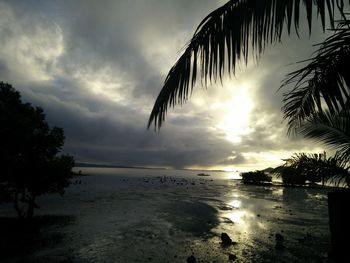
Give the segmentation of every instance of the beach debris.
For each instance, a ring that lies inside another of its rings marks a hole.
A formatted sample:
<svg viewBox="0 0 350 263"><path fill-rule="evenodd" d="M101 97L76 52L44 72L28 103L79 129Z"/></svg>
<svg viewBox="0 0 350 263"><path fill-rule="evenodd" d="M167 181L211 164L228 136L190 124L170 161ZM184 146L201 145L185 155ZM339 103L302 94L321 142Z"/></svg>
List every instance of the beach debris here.
<svg viewBox="0 0 350 263"><path fill-rule="evenodd" d="M279 250L283 250L285 248L283 243L284 241L284 236L282 234L276 233L275 236L276 243L275 245L275 249Z"/></svg>
<svg viewBox="0 0 350 263"><path fill-rule="evenodd" d="M233 243L231 239L227 233L222 233L221 236L221 240L223 245L228 246L228 245L232 245Z"/></svg>
<svg viewBox="0 0 350 263"><path fill-rule="evenodd" d="M196 263L196 259L192 254L191 256L187 258L187 263Z"/></svg>
<svg viewBox="0 0 350 263"><path fill-rule="evenodd" d="M229 260L231 261L235 261L237 258L237 256L233 254L229 254Z"/></svg>

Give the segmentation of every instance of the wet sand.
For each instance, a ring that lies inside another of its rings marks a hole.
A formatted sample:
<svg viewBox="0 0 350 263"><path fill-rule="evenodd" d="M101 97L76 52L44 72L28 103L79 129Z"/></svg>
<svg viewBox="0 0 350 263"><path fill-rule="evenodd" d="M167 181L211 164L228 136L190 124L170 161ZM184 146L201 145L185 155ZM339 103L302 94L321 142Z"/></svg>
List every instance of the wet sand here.
<svg viewBox="0 0 350 263"><path fill-rule="evenodd" d="M1 262L185 262L192 254L198 262L229 262L229 255L236 262L328 262L327 255L330 241L328 223L327 198L327 190L321 189L293 188L288 187L243 185L239 180L228 180L203 177L185 179L178 177L123 177L104 175L80 177L81 182L71 186L62 199L57 195L52 195L41 198L38 203L43 207L35 212L37 216L35 225L22 243L17 241L25 230L12 236L8 235L11 228L18 229L12 218L14 214L10 205L0 205L2 234L6 234L1 245L8 251L0 256ZM224 231L234 241L233 245L222 246L220 236ZM276 234L283 235L283 249L276 249Z"/></svg>

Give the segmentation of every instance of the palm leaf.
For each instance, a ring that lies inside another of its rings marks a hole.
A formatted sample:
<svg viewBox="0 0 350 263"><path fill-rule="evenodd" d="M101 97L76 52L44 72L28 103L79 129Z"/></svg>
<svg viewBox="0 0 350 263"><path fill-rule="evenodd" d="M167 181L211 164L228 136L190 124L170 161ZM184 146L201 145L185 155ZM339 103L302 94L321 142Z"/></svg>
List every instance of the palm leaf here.
<svg viewBox="0 0 350 263"><path fill-rule="evenodd" d="M335 115L327 111L320 112L315 115L309 119L299 128L299 132L305 136L326 144L338 150L340 156L344 159L350 160L350 110L346 109Z"/></svg>
<svg viewBox="0 0 350 263"><path fill-rule="evenodd" d="M248 62L248 54L254 54L258 57L264 50L266 44L274 43L280 40L284 27L286 27L289 34L293 23L297 33L298 31L300 16L300 0L231 0L205 17L198 27L184 52L169 72L152 110L148 124L148 128L154 121L155 128L160 128L164 120L168 108L187 101L196 83L199 74L203 84L207 86L209 82L220 80L226 71L234 75L237 62L241 60ZM326 12L328 12L329 20L332 27L334 20L333 16L335 3L344 0L303 0L310 32L311 28L313 6L317 7L316 11L320 18L323 29L325 29Z"/></svg>
<svg viewBox="0 0 350 263"><path fill-rule="evenodd" d="M347 20L339 22L339 25L334 34L328 38L322 43L309 64L302 68L289 74L287 78L282 85L282 87L291 84L295 85L292 91L284 94L284 105L282 109L284 114L284 118L288 120L289 131L295 131L298 127L302 125L304 119L313 115L320 111L326 106L331 114L335 114L343 109L350 97L350 76L349 72L350 64L350 21Z"/></svg>

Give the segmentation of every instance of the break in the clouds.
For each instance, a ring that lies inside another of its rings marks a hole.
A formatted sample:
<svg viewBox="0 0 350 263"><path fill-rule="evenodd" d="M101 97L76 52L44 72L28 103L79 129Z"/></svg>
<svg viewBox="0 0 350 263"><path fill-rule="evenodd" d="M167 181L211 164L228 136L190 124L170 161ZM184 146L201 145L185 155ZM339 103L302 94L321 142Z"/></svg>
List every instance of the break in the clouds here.
<svg viewBox="0 0 350 263"><path fill-rule="evenodd" d="M170 110L166 122L159 133L146 129L148 116L168 71L179 55L181 49L190 38L198 24L205 15L225 2L208 0L174 0L62 1L11 1L0 1L0 80L11 84L21 91L24 100L43 107L50 125L62 127L65 131L66 141L64 152L72 154L80 162L146 166L222 168L261 168L278 164L292 153L300 151L321 151L321 146L299 138L288 138L280 109L282 105L282 92L276 92L285 75L297 66L289 64L309 57L313 50L311 45L322 40L324 36L317 23L310 40L306 31L301 33L301 39L284 37L281 43L268 48L258 64L252 61L246 68L243 64L236 77L224 77L223 86L214 83L206 91L198 85L191 99L186 105Z"/></svg>

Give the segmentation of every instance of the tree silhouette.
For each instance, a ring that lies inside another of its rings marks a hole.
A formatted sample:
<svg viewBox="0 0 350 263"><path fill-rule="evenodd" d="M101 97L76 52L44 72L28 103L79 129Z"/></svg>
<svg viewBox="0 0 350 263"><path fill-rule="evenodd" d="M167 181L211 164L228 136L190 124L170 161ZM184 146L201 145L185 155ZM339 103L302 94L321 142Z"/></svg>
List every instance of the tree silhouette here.
<svg viewBox="0 0 350 263"><path fill-rule="evenodd" d="M15 90L12 86L6 83L0 82L0 162L1 171L0 176L0 189L3 193L3 196L11 197L14 203L14 207L20 217L25 217L30 218L33 216L34 208L39 208L35 202L36 197L48 193L64 193L64 188L68 186L73 175L72 169L74 166L74 161L73 157L66 155L57 156L60 151L64 143L64 134L62 129L55 127L51 129L45 120L45 116L43 110L28 103L23 103L19 92Z"/></svg>
<svg viewBox="0 0 350 263"><path fill-rule="evenodd" d="M349 44L349 27L344 12L344 3L348 1L337 0L231 0L211 13L202 20L182 55L170 70L155 103L149 118L148 127L153 123L156 129L161 127L169 107L186 102L199 76L205 86L209 82L221 80L224 73L234 74L237 62L241 60L247 62L249 53L259 57L263 52L266 45L280 41L283 32L287 31L290 36L293 24L297 35L299 28L299 22L303 13L300 12L301 4L303 4L310 34L313 15L314 10L320 19L323 30L325 30L326 20L332 29L336 22L334 17L335 11L345 20L339 24L341 28L335 33L343 32L342 34L338 34L335 41L325 49L327 54L335 53L337 58L342 58L342 52L348 50ZM328 98L323 102L332 109L343 100L330 88L324 92L316 89L310 89L319 85L309 85L306 89L310 96L309 105L318 105L317 96L327 94ZM301 115L290 115L289 110L285 111L285 117L293 120L303 118L313 113L304 109ZM293 100L294 105L303 104L303 100L298 100L294 96L286 98L286 104ZM345 82L341 71L340 77L338 82L333 83L332 88L337 85L337 91ZM294 93L298 92L302 87L298 81ZM304 77L314 73L308 69ZM328 77L325 73L324 80ZM346 94L349 94L347 86ZM295 124L292 120L289 124Z"/></svg>

